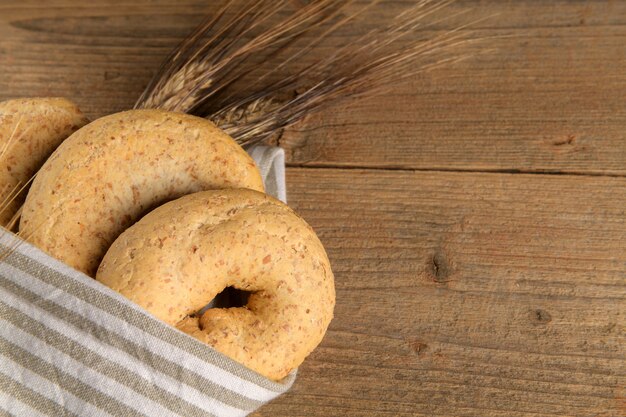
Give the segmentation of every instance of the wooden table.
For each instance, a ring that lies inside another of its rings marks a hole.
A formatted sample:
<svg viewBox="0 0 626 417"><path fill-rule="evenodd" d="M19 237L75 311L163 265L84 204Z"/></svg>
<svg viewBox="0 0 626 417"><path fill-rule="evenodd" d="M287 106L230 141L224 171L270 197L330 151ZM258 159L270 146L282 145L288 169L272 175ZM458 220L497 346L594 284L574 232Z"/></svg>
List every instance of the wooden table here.
<svg viewBox="0 0 626 417"><path fill-rule="evenodd" d="M288 151L288 184L290 203L314 226L328 250L336 274L337 314L323 343L301 368L293 391L257 412L260 416L626 416L626 1L464 0L450 8L470 8L469 19L492 16L475 26L479 35L496 38L486 41L495 51L421 77L383 97L342 103L283 133L279 143ZM74 99L92 118L130 107L168 51L202 18L211 2L199 0L69 1L1 0L0 5L0 98L59 95ZM386 12L399 10L413 1L387 1Z"/></svg>

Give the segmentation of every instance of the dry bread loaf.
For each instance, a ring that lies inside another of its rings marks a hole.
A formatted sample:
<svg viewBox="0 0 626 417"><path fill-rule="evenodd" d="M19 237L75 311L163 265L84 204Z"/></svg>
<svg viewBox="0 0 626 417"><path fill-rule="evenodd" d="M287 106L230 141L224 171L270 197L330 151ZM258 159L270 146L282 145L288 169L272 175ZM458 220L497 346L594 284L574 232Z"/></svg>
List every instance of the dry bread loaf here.
<svg viewBox="0 0 626 417"><path fill-rule="evenodd" d="M325 250L310 226L286 205L264 194L249 190L215 190L188 195L157 208L119 236L108 251L99 268L96 279L130 299L160 319L195 337L259 373L275 380L281 379L302 363L304 359L320 342L332 318L335 299L333 276ZM227 286L251 292L245 306L233 308L211 308L198 317L196 313Z"/></svg>
<svg viewBox="0 0 626 417"><path fill-rule="evenodd" d="M118 235L149 210L165 202L193 192L219 188L247 188L263 191L261 176L252 159L235 141L207 120L189 115L155 110L134 110L103 117L87 125L66 139L41 168L26 198L20 223L20 231L32 243L51 255L76 269L93 276L105 252Z"/></svg>
<svg viewBox="0 0 626 417"><path fill-rule="evenodd" d="M61 142L75 131L86 124L87 120L75 104L63 98L29 98L11 100L0 102L0 161L2 161L2 170L0 170L0 201L4 202L12 198L32 177ZM9 224L23 202L27 193L23 192L0 210L0 225L5 226Z"/></svg>

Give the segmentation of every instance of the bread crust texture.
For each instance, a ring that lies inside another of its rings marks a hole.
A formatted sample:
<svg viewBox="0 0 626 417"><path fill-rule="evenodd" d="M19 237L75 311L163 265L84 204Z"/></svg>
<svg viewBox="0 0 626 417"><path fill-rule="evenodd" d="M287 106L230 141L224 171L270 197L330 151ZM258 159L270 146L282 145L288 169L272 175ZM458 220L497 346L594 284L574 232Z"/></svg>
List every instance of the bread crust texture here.
<svg viewBox="0 0 626 417"><path fill-rule="evenodd" d="M131 110L100 118L80 129L63 142L41 168L34 181L25 202L20 223L20 232L34 245L70 266L94 277L100 262L110 245L123 231L151 209L181 196L203 190L225 188L246 188L263 191L262 178L253 160L234 140L208 120L184 114L157 110Z"/></svg>
<svg viewBox="0 0 626 417"><path fill-rule="evenodd" d="M120 235L107 252L97 273L96 279L128 298L158 318L205 343L251 369L273 380L280 380L298 367L321 341L332 318L335 301L334 279L326 252L312 228L286 205L264 194L250 190L232 190L201 191L158 207ZM245 307L211 308L198 314L208 302L228 286L251 293Z"/></svg>
<svg viewBox="0 0 626 417"><path fill-rule="evenodd" d="M22 205L26 196L26 189L31 179L57 147L69 136L81 127L88 123L87 119L75 103L63 98L24 98L0 102L0 158L3 168L0 172L0 201L7 203L0 212L0 226L8 226ZM18 194L19 189L25 190Z"/></svg>

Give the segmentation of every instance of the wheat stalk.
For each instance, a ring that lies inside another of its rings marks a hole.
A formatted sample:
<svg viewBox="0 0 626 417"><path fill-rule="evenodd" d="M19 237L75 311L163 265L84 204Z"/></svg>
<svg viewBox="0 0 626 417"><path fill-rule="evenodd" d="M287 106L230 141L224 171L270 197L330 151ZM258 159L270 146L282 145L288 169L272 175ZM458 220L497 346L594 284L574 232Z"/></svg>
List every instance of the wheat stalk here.
<svg viewBox="0 0 626 417"><path fill-rule="evenodd" d="M174 111L178 110L182 111L191 108L198 99L199 92L203 89L209 88L212 84L211 79L204 76L210 72L210 67L209 63L201 61L197 62L192 61L177 71L169 78L164 82L162 86L151 95L147 97L141 107L150 108L158 107L167 110Z"/></svg>
<svg viewBox="0 0 626 417"><path fill-rule="evenodd" d="M226 108L210 117L211 121L227 132L235 132L237 128L249 123L253 123L278 108L279 104L270 97L263 97L251 101L243 105Z"/></svg>
<svg viewBox="0 0 626 417"><path fill-rule="evenodd" d="M399 15L385 27L373 30L358 38L351 40L322 60L304 68L289 70L333 33L381 2L371 1L355 11L348 12L354 1L324 0L314 1L285 17L281 16L287 5L286 1L264 0L252 1L235 10L235 0L230 0L215 15L204 22L176 48L137 102L136 107L159 108L189 112L208 118L244 146L265 140L287 126L293 125L311 113L339 100L385 92L392 86L430 70L465 59L470 55L457 52L460 48L478 40L463 26L416 41L413 37L420 31L457 17L458 14L442 13L454 0L418 0L415 5ZM246 90L235 88L238 82L254 73L259 56L274 64L246 85ZM306 35L312 37L298 51L280 60L275 57L293 42L304 39Z"/></svg>
<svg viewBox="0 0 626 417"><path fill-rule="evenodd" d="M235 9L236 0L230 0L214 16L207 19L172 52L137 102L134 108L159 108L168 110L188 112L229 84L241 68L241 64L257 52L269 48L274 48L307 31L311 30L331 17L350 2L339 0L321 0L304 7L279 23L250 37L251 32L267 23L269 19L285 8L288 0L253 0L244 5L229 18L227 12Z"/></svg>

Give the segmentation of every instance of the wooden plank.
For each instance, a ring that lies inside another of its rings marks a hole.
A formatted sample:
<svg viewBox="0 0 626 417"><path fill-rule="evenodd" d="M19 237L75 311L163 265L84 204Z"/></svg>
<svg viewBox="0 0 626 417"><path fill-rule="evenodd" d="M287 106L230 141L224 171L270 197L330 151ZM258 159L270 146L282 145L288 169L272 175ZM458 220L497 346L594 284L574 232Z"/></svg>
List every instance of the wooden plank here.
<svg viewBox="0 0 626 417"><path fill-rule="evenodd" d="M482 47L466 47L465 52L497 47L497 51L427 75L380 98L339 104L286 132L281 141L293 165L406 168L452 170L557 172L626 175L626 112L624 105L626 94L626 1L464 0L450 7L450 13L469 9L464 22L495 15L475 26L478 37L507 36L483 42ZM160 0L125 2L102 0L83 2L70 0L38 1L4 0L0 6L0 99L38 95L65 95L77 101L91 117L129 108L169 50L211 9L204 0ZM303 59L302 66L312 62L346 42L347 37L380 25L413 2L390 0L347 33L339 33ZM441 23L436 29L442 31L450 28Z"/></svg>
<svg viewBox="0 0 626 417"><path fill-rule="evenodd" d="M343 104L310 119L301 126L286 132L280 144L289 150L289 162L298 166L372 167L488 171L558 172L626 175L626 143L626 1L493 1L460 2L457 8L474 7L467 20L494 13L498 16L479 25L478 36L505 36L482 43L484 49L495 48L495 52L482 55L450 68L442 68L393 91L384 97ZM480 52L480 48L473 47L465 49Z"/></svg>
<svg viewBox="0 0 626 417"><path fill-rule="evenodd" d="M335 318L323 343L304 364L292 392L262 409L257 416L605 416L624 416L626 368L626 178L565 176L403 172L361 170L289 169L288 178L290 204L317 230L329 253L336 277L337 303Z"/></svg>
<svg viewBox="0 0 626 417"><path fill-rule="evenodd" d="M0 99L24 96L66 96L76 101L91 118L130 108L169 51L200 21L207 10L206 1L153 1L122 2L106 0L83 2L71 0L55 0L44 3L36 1L2 1L0 9Z"/></svg>

